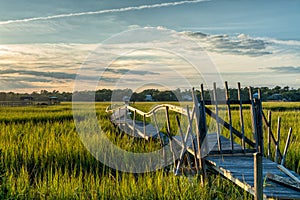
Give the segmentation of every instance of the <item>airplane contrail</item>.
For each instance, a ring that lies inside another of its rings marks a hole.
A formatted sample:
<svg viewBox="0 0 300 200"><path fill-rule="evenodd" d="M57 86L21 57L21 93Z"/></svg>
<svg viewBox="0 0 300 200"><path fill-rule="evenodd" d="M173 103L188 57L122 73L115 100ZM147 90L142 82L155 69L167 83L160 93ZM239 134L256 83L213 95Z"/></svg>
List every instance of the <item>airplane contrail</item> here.
<svg viewBox="0 0 300 200"><path fill-rule="evenodd" d="M208 1L210 0L186 0L184 1L173 2L167 3L153 4L145 5L130 7L103 10L95 11L84 12L72 13L55 15L42 17L37 17L21 19L2 21L0 21L0 25L3 25L17 23L34 21L45 20L55 19L60 18L71 17L87 15L92 15L110 13L123 12L130 11L147 9L156 8L166 7L171 6L175 6L185 4L189 4L203 2Z"/></svg>

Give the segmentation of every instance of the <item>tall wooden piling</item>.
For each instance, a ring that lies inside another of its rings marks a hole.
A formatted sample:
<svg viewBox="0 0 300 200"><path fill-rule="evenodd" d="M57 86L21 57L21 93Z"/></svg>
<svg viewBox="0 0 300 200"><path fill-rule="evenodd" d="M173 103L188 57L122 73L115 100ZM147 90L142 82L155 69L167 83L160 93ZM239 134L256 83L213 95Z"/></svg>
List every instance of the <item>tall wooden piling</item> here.
<svg viewBox="0 0 300 200"><path fill-rule="evenodd" d="M272 122L271 124L272 119L272 115L271 111L268 111L268 120L267 124L268 130L268 141L267 146L268 144L267 151L267 156L270 160L271 156L271 133L272 135L271 128L272 128L271 126Z"/></svg>
<svg viewBox="0 0 300 200"><path fill-rule="evenodd" d="M241 128L242 140L242 149L245 150L245 135L244 126L243 111L242 99L241 92L241 85L239 81L238 84L238 94L239 108L240 124Z"/></svg>
<svg viewBox="0 0 300 200"><path fill-rule="evenodd" d="M262 154L259 152L255 153L254 154L254 199L257 200L262 200L263 198L263 175L262 158Z"/></svg>
<svg viewBox="0 0 300 200"><path fill-rule="evenodd" d="M234 147L233 142L234 144L233 138L232 123L231 109L230 104L230 96L228 87L228 83L229 82L225 81L225 94L226 98L227 110L229 123L230 127L229 126L230 136L230 142L231 150L234 150Z"/></svg>
<svg viewBox="0 0 300 200"><path fill-rule="evenodd" d="M213 90L215 105L216 120L217 134L218 150L219 150L221 154L222 152L222 145L220 137L220 124L219 115L218 100L216 85L215 81L213 84Z"/></svg>
<svg viewBox="0 0 300 200"><path fill-rule="evenodd" d="M257 131L258 147L259 148L258 150L263 156L264 152L264 147L263 134L262 111L261 93L261 92L260 88L259 90L258 88L258 98L256 100L256 112L257 126L256 124Z"/></svg>
<svg viewBox="0 0 300 200"><path fill-rule="evenodd" d="M195 93L194 88L192 89L192 93L193 99L195 112L196 128L197 146L198 150L197 154L198 156L200 172L197 173L200 173L200 177L202 186L203 186L206 178L206 174L205 163L204 159L202 155L202 150L201 137L200 132L201 134L200 125L200 110L199 105L196 94Z"/></svg>
<svg viewBox="0 0 300 200"><path fill-rule="evenodd" d="M275 150L275 162L278 163L279 157L279 150L280 152L279 148L280 142L280 137L281 123L281 119L282 118L278 117L277 130L277 140Z"/></svg>

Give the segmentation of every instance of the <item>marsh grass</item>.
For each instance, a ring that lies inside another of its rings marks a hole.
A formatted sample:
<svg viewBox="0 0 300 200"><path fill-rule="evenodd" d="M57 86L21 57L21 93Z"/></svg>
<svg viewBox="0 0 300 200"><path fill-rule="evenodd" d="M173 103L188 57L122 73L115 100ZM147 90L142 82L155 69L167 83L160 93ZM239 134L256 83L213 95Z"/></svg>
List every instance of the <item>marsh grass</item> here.
<svg viewBox="0 0 300 200"><path fill-rule="evenodd" d="M0 107L0 199L130 199L252 199L251 195L240 189L229 181L211 173L207 182L204 187L200 187L200 182L197 177L175 176L162 170L141 174L122 173L106 167L88 152L78 136L74 123L71 104L63 104L58 106L40 107ZM147 152L159 148L158 142L154 140L146 141L134 138L120 132L116 127L111 124L105 111L107 103L100 103L96 105L98 119L103 131L113 143L128 151L139 152ZM289 126L294 128L293 137L286 161L288 167L295 170L299 173L300 160L299 145L299 131L298 123L300 119L299 110L294 109L292 105L288 105L288 111L274 109L273 116L275 126L276 116L282 116L282 137L284 142ZM137 103L136 106L146 111L153 107L153 103ZM171 120L171 126L176 126L175 120ZM239 126L235 117L234 122ZM248 126L247 133L252 127ZM284 147L283 141L280 148ZM272 103L266 106L272 107ZM298 108L299 104L293 106Z"/></svg>

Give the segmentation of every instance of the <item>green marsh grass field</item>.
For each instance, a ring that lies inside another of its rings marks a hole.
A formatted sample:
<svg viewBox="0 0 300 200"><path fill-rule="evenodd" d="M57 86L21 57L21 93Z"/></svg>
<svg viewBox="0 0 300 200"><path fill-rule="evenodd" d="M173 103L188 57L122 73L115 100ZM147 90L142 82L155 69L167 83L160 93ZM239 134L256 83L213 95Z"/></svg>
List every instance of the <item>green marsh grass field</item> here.
<svg viewBox="0 0 300 200"><path fill-rule="evenodd" d="M200 181L195 177L176 177L171 173L167 173L162 170L138 175L134 174L118 172L105 166L94 158L85 148L78 136L73 119L71 103L65 103L56 106L0 107L0 199L132 199L253 199L251 196L228 181L223 179L218 175L210 174L209 179L204 187L200 187ZM289 103L282 102L278 103L263 103L265 115L269 109L273 111L273 131L276 132L277 117L282 116L281 139L280 149L283 150L289 127L293 127L293 135L286 161L286 166L298 173L300 172L300 125L300 103ZM129 151L150 151L159 147L156 141L145 141L128 136L124 134L119 134L115 127L111 124L105 111L109 103L96 103L98 120L105 134L117 145ZM155 103L136 103L135 106L147 112ZM233 117L234 126L239 127L238 110L233 110ZM245 123L250 120L245 110ZM250 132L251 128L250 124L246 128L246 132Z"/></svg>

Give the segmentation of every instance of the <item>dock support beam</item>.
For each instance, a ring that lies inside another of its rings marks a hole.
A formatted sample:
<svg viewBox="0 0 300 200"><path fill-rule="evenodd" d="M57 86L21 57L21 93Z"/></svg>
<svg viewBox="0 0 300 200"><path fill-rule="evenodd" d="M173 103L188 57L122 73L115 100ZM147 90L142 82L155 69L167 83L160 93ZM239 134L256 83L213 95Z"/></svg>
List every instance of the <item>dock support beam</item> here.
<svg viewBox="0 0 300 200"><path fill-rule="evenodd" d="M263 198L263 175L262 158L262 154L259 152L255 153L254 154L254 199L257 200L262 200Z"/></svg>
<svg viewBox="0 0 300 200"><path fill-rule="evenodd" d="M203 139L206 137L200 134L203 134L201 130L202 130L202 125L200 122L200 109L203 111L201 106L199 109L200 105L198 101L198 100L193 87L192 92L193 100L195 112L196 126L197 147L198 151L197 153L198 161L199 161L198 166L200 170L198 173L199 175L200 173L201 184L203 187L206 177L206 168L204 159L202 153L203 149L202 148L203 143L202 139Z"/></svg>

